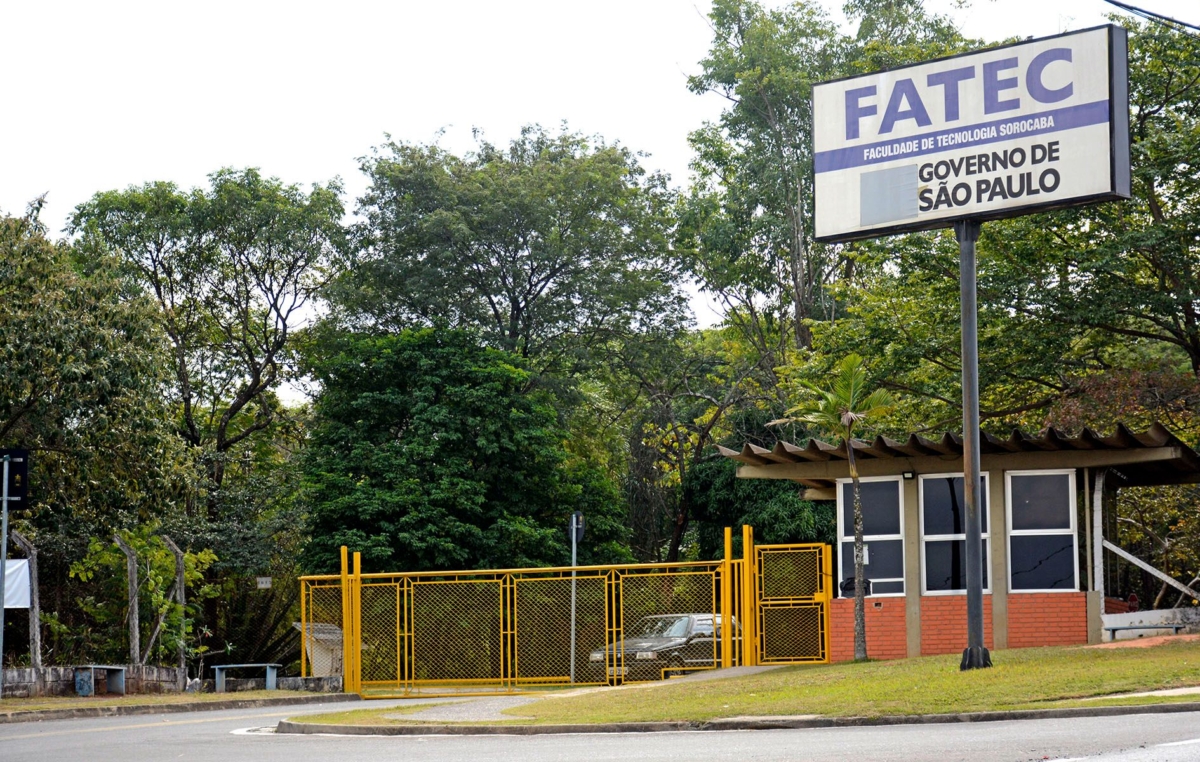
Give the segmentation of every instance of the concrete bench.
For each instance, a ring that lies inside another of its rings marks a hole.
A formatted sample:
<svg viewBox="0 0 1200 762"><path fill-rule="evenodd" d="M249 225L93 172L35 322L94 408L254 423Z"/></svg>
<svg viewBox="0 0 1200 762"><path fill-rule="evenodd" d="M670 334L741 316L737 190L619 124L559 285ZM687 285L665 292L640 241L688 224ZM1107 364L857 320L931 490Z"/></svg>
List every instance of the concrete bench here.
<svg viewBox="0 0 1200 762"><path fill-rule="evenodd" d="M212 667L215 674L215 693L225 692L225 671L232 669L251 668L265 668L266 672L265 689L270 690L275 690L277 686L277 670L282 664L253 663L249 664L237 664L217 665Z"/></svg>
<svg viewBox="0 0 1200 762"><path fill-rule="evenodd" d="M76 693L81 696L94 696L96 683L95 678L95 671L100 670L106 672L106 679L108 692L122 695L126 694L125 675L126 667L121 665L82 665L74 667Z"/></svg>
<svg viewBox="0 0 1200 762"><path fill-rule="evenodd" d="M1174 634L1178 634L1180 630L1184 629L1187 625L1175 623L1167 624L1147 624L1116 626L1107 626L1102 628L1110 633L1110 637L1115 640L1116 631L1155 629L1172 629Z"/></svg>

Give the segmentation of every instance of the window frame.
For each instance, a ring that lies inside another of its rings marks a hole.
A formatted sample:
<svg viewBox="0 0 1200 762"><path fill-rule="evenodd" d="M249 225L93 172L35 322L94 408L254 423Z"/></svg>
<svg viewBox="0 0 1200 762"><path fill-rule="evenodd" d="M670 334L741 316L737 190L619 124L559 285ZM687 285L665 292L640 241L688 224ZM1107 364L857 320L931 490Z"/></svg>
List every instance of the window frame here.
<svg viewBox="0 0 1200 762"><path fill-rule="evenodd" d="M1079 543L1077 523L1077 503L1076 474L1074 469L1063 469L1031 470L1014 470L1005 472L1005 492L1007 583L1009 594L1076 593L1080 591L1079 554ZM1031 589L1018 589L1013 586L1012 538L1024 536L1062 536L1070 535L1072 542L1072 554L1073 586L1069 588ZM1053 529L1013 530L1012 491L1012 477L1033 476L1054 476L1057 475L1066 476L1068 480L1068 529Z"/></svg>
<svg viewBox="0 0 1200 762"><path fill-rule="evenodd" d="M906 562L907 554L904 541L905 519L905 506L903 480L900 475L890 476L859 477L860 484L871 482L892 482L896 484L898 501L897 506L899 514L899 534L877 535L869 535L864 532L864 546L869 546L870 541L900 541L902 577L897 578L880 578L877 582L900 582L901 591L894 593L872 593L869 597L875 598L892 597L903 597L907 595ZM854 542L853 526L849 527L850 534L846 537L843 517L845 509L843 498L843 485L853 485L853 480L849 478L837 479L837 550L838 590L840 594L842 562L842 546L844 542Z"/></svg>
<svg viewBox="0 0 1200 762"><path fill-rule="evenodd" d="M924 481L928 479L963 478L965 483L965 475L961 472L918 474L918 523L920 535L921 581L921 596L966 595L966 589L957 590L929 590L927 586L926 541L966 541L965 531L962 535L948 534L926 534L924 524ZM990 478L990 472L984 471L980 473L981 479L981 492L988 505L988 521L982 526L981 539L990 541L985 547L983 560L984 568L988 570L988 586L984 587L983 593L991 594L994 575L988 566L994 549L990 537L991 515L995 509L991 502L988 489Z"/></svg>

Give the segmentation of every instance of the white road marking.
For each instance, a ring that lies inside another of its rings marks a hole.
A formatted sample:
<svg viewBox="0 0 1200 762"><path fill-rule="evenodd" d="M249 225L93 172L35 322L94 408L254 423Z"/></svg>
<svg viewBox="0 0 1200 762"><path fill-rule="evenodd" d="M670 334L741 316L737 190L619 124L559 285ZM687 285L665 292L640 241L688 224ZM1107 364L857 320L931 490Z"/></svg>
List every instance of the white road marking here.
<svg viewBox="0 0 1200 762"><path fill-rule="evenodd" d="M1157 747L1173 747L1200 744L1200 738L1196 738L1189 740L1174 742L1158 744Z"/></svg>

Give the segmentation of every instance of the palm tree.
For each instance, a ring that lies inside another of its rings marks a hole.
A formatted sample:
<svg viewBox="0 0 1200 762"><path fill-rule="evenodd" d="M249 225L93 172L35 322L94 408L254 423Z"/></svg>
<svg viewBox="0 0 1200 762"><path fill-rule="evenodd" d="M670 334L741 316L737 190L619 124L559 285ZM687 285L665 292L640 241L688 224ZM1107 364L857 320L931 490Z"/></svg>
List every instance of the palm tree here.
<svg viewBox="0 0 1200 762"><path fill-rule="evenodd" d="M868 393L866 372L863 366L863 357L851 353L838 364L829 389L825 390L806 382L805 386L814 394L814 399L788 410L789 418L782 421L808 423L829 434L841 437L845 443L853 491L855 600L854 607L854 657L857 662L867 659L865 618L863 552L863 524L859 477L852 443L856 430L864 426L866 421L887 414L894 406L894 400L886 390L877 389Z"/></svg>

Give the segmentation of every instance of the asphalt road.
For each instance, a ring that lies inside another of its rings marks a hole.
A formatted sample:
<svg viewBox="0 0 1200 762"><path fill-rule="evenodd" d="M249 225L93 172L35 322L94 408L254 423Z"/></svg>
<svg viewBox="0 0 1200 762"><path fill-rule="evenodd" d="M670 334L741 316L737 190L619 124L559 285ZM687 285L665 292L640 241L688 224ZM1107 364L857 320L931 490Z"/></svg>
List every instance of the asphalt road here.
<svg viewBox="0 0 1200 762"><path fill-rule="evenodd" d="M23 760L86 762L133 762L184 759L194 762L233 762L237 760L261 760L265 762L385 762L441 762L446 760L514 762L628 762L635 759L692 762L746 762L760 760L873 760L902 762L966 760L973 762L1088 758L1100 760L1200 762L1200 713L1190 713L1007 722L808 730L528 736L339 737L276 735L258 729L271 728L283 717L347 709L347 704L244 710L0 725L0 762Z"/></svg>

